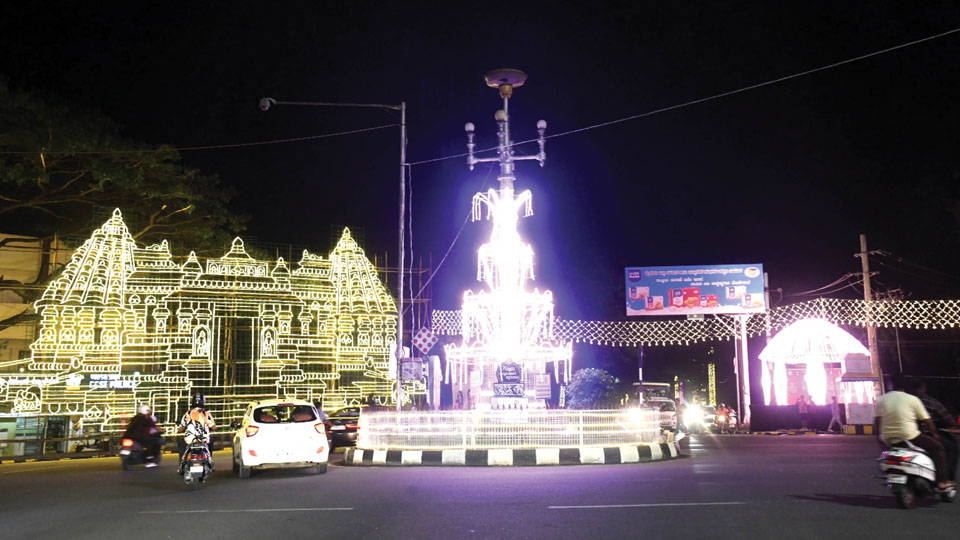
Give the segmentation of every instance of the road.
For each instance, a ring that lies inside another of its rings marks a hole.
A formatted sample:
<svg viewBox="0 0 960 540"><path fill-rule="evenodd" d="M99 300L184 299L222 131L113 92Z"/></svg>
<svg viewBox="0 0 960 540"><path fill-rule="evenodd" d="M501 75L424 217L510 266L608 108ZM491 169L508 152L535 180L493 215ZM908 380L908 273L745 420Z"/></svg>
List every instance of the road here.
<svg viewBox="0 0 960 540"><path fill-rule="evenodd" d="M956 538L960 532L960 504L933 503L911 511L896 509L893 497L875 480L878 449L872 437L835 435L799 436L704 435L693 438L689 456L673 461L638 464L505 468L359 468L333 464L325 476L302 470L261 471L242 481L230 471L228 452L216 453L218 467L211 482L199 491L189 491L176 474L173 459L151 470L121 471L118 458L0 465L0 539L227 538L468 539L775 538L817 539L822 538Z"/></svg>

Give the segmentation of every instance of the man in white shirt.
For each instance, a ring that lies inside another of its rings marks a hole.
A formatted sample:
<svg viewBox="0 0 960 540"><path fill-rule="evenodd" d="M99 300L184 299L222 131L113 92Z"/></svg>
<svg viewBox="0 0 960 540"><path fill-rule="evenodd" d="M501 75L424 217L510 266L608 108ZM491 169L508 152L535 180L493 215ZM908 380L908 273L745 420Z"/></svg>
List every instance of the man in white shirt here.
<svg viewBox="0 0 960 540"><path fill-rule="evenodd" d="M947 471L944 448L938 440L934 424L919 398L905 392L906 382L902 376L894 374L892 381L894 390L884 394L877 400L874 427L879 441L884 445L907 441L925 450L933 459L936 469L937 488L941 490L947 489L953 482L947 482ZM932 435L923 435L917 426L917 421L924 421L928 426Z"/></svg>

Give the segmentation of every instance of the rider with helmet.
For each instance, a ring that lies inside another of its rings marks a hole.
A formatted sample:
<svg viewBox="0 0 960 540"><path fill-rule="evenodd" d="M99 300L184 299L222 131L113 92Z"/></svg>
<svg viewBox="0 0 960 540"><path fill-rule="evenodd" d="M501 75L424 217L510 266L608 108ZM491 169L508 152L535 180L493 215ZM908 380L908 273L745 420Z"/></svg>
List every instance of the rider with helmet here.
<svg viewBox="0 0 960 540"><path fill-rule="evenodd" d="M144 404L138 408L138 412L131 420L122 437L126 439L131 439L142 445L147 463L146 467L155 467L158 455L162 446L161 430L156 424L156 420L152 415L152 408L148 405Z"/></svg>
<svg viewBox="0 0 960 540"><path fill-rule="evenodd" d="M727 422L729 413L729 409L725 405L724 403L720 403L717 408L716 415L716 419L717 427L718 431L722 432L726 431Z"/></svg>
<svg viewBox="0 0 960 540"><path fill-rule="evenodd" d="M203 441L210 449L210 433L216 426L215 422L210 412L205 410L205 397L201 392L193 396L191 402L192 408L184 414L178 425L178 431L184 432L184 438L180 440L178 445L181 458L187 445L197 441Z"/></svg>

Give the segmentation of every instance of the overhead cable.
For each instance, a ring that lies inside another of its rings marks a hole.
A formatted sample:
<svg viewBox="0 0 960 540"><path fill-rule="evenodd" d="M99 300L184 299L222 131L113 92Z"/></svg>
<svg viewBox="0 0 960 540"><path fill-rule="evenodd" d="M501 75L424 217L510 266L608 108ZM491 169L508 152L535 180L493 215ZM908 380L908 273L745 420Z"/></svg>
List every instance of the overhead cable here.
<svg viewBox="0 0 960 540"><path fill-rule="evenodd" d="M705 97L622 118L596 124L568 131L545 136L545 139L556 138L634 120L710 101L791 80L859 61L912 46L960 32L960 27L948 31L844 60L778 78ZM437 158L411 162L410 165L418 165L451 159L466 157L469 153L462 153ZM535 142L539 139L529 139L518 142L512 143L512 147ZM475 154L489 152L498 148L493 147L474 152Z"/></svg>

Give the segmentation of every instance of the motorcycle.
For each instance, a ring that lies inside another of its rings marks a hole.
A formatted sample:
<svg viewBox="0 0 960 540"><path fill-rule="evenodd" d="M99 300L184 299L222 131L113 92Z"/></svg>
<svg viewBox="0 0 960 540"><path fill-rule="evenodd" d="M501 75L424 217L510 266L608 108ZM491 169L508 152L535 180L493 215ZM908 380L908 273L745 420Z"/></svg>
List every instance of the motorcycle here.
<svg viewBox="0 0 960 540"><path fill-rule="evenodd" d="M736 433L738 425L738 419L736 411L730 410L727 415L726 428L726 433Z"/></svg>
<svg viewBox="0 0 960 540"><path fill-rule="evenodd" d="M129 438L125 438L121 440L121 449L119 453L123 470L130 470L133 466L143 464L150 464L159 465L161 458L161 452L157 452L156 455L147 454L142 444Z"/></svg>
<svg viewBox="0 0 960 540"><path fill-rule="evenodd" d="M193 441L187 445L180 462L180 474L184 482L192 489L199 489L212 473L213 467L212 456L208 447L203 441Z"/></svg>
<svg viewBox="0 0 960 540"><path fill-rule="evenodd" d="M957 493L956 487L952 487L945 491L936 490L935 466L930 456L922 449L912 444L908 440L888 447L883 451L878 459L879 467L882 474L883 483L889 488L896 498L899 506L905 509L915 508L920 500L927 497L939 496L940 500L946 503L952 503Z"/></svg>

